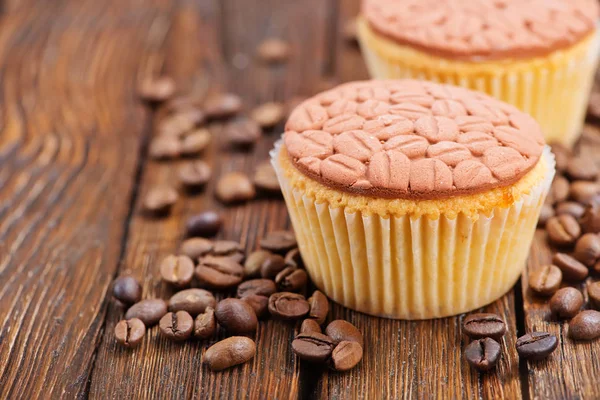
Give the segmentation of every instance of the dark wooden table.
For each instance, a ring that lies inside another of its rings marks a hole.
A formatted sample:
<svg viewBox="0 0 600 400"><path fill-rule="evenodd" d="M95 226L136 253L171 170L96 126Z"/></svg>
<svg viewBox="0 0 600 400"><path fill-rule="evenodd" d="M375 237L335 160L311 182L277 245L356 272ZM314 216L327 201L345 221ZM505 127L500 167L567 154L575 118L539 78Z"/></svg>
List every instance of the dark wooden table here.
<svg viewBox="0 0 600 400"><path fill-rule="evenodd" d="M358 12L358 0L3 0L0 21L0 393L0 399L63 398L224 398L278 399L291 398L492 398L600 398L600 341L576 344L563 337L565 326L549 321L547 307L527 291L526 274L513 291L484 310L502 314L511 329L503 342L503 358L495 373L477 374L462 359L461 317L421 322L392 321L369 317L334 305L333 316L353 321L366 335L366 353L362 364L350 373L338 374L299 364L288 345L298 327L272 321L261 324L257 334L258 354L251 363L220 373L211 373L201 362L207 343L171 344L153 329L139 348L131 352L116 345L112 332L123 311L108 295L112 279L126 270L142 280L146 297L167 297L170 293L156 278L158 260L179 246L186 217L206 208L223 209L226 221L221 237L239 240L250 250L267 231L290 227L284 204L280 199L262 198L241 206L224 208L212 198L213 183L202 196L181 198L168 219L148 219L140 214L140 196L155 185L174 181L175 167L147 160L147 144L157 117L136 98L136 87L143 79L165 73L175 77L182 89L230 90L241 95L249 105L310 95L329 84L368 77L358 49L342 40L341 27ZM251 171L266 155L281 131L279 125L250 153L221 152L218 139L206 156L217 176L231 170ZM535 363L520 362L514 348L516 335L533 330L550 330L561 337L561 345L549 360ZM294 54L289 64L271 67L255 62L254 49L266 37L281 37L291 44ZM547 262L551 253L540 230L533 247L528 269ZM577 149L600 158L600 133L589 126ZM217 139L221 126L211 126Z"/></svg>

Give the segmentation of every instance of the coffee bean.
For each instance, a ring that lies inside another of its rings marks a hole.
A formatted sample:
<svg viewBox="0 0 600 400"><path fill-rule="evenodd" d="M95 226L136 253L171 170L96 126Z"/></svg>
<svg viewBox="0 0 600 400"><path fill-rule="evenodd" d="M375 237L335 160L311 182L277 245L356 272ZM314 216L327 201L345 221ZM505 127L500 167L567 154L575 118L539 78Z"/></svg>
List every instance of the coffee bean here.
<svg viewBox="0 0 600 400"><path fill-rule="evenodd" d="M587 286L587 291L590 303L591 306L596 309L600 310L600 281L598 281L593 283L589 283Z"/></svg>
<svg viewBox="0 0 600 400"><path fill-rule="evenodd" d="M180 142L178 138L174 137L163 136L159 136L154 139L150 142L148 153L151 158L157 160L166 160L178 158L181 154L182 147Z"/></svg>
<svg viewBox="0 0 600 400"><path fill-rule="evenodd" d="M216 256L223 256L228 257L240 263L244 260L244 250L240 243L235 241L225 240L218 240L214 242L212 254Z"/></svg>
<svg viewBox="0 0 600 400"><path fill-rule="evenodd" d="M213 242L207 239L198 237L194 237L185 240L182 244L179 251L180 253L189 257L193 260L195 260L207 254L212 251L213 247Z"/></svg>
<svg viewBox="0 0 600 400"><path fill-rule="evenodd" d="M204 111L208 118L226 118L234 115L241 111L242 107L242 102L241 98L233 94L217 94L219 95L214 95L208 98L204 104Z"/></svg>
<svg viewBox="0 0 600 400"><path fill-rule="evenodd" d="M162 215L168 213L173 205L177 202L179 196L176 190L168 186L162 186L151 189L145 196L143 205L145 212L155 215Z"/></svg>
<svg viewBox="0 0 600 400"><path fill-rule="evenodd" d="M562 281L562 272L556 265L543 265L532 272L529 276L529 285L532 290L540 295L547 296L551 295L558 290Z"/></svg>
<svg viewBox="0 0 600 400"><path fill-rule="evenodd" d="M595 182L581 181L576 181L571 184L570 191L570 198L573 200L586 205L600 200L600 184Z"/></svg>
<svg viewBox="0 0 600 400"><path fill-rule="evenodd" d="M297 356L303 360L311 362L325 362L331 355L334 348L334 343L328 336L315 332L309 333L300 333L292 342L292 349Z"/></svg>
<svg viewBox="0 0 600 400"><path fill-rule="evenodd" d="M586 208L584 213L580 221L582 229L586 233L600 233L600 204L592 203Z"/></svg>
<svg viewBox="0 0 600 400"><path fill-rule="evenodd" d="M233 334L250 333L255 332L258 324L258 322L256 314L252 307L246 302L239 299L231 298L227 298L218 303L215 309L215 316L219 324L228 331Z"/></svg>
<svg viewBox="0 0 600 400"><path fill-rule="evenodd" d="M285 115L285 109L283 104L274 102L268 102L270 103L265 103L253 109L250 115L252 119L256 122L263 128L271 128L281 122Z"/></svg>
<svg viewBox="0 0 600 400"><path fill-rule="evenodd" d="M250 253L246 259L244 266L244 275L246 278L253 277L260 275L261 267L263 263L271 254L271 253L265 250L258 250Z"/></svg>
<svg viewBox="0 0 600 400"><path fill-rule="evenodd" d="M290 47L288 43L280 39L276 38L270 38L265 40L258 46L257 50L257 54L260 59L264 62L269 63L281 63L287 61L290 53Z"/></svg>
<svg viewBox="0 0 600 400"><path fill-rule="evenodd" d="M271 193L280 193L281 190L277 176L274 169L272 165L268 161L260 164L256 168L253 180L256 187L260 190Z"/></svg>
<svg viewBox="0 0 600 400"><path fill-rule="evenodd" d="M213 307L207 307L204 312L198 315L195 320L194 325L194 329L193 336L199 339L208 339L214 336L217 330L217 324Z"/></svg>
<svg viewBox="0 0 600 400"><path fill-rule="evenodd" d="M590 267L594 265L600 258L600 238L597 234L591 233L586 233L578 239L575 248L574 252L574 256L577 260Z"/></svg>
<svg viewBox="0 0 600 400"><path fill-rule="evenodd" d="M579 219L584 213L585 207L579 203L571 201L567 201L559 203L556 207L555 211L557 215L564 214L568 214L572 216L576 219Z"/></svg>
<svg viewBox="0 0 600 400"><path fill-rule="evenodd" d="M146 299L132 305L127 311L125 315L125 319L130 320L128 319L136 318L140 319L147 327L155 325L167 312L167 305L165 301L161 299Z"/></svg>
<svg viewBox="0 0 600 400"><path fill-rule="evenodd" d="M250 200L255 196L256 192L253 184L245 174L237 172L232 172L226 174L220 178L215 189L216 197L222 202L226 204L238 203Z"/></svg>
<svg viewBox="0 0 600 400"><path fill-rule="evenodd" d="M162 280L177 287L184 287L190 285L193 275L195 266L193 261L188 257L184 255L179 256L175 255L169 255L162 260L160 267L160 272Z"/></svg>
<svg viewBox="0 0 600 400"><path fill-rule="evenodd" d="M552 261L554 265L561 269L564 279L570 281L580 281L584 279L588 276L588 270L586 266L578 261L572 257L564 253L556 253L553 257Z"/></svg>
<svg viewBox="0 0 600 400"><path fill-rule="evenodd" d="M240 148L248 148L255 145L262 137L262 131L260 126L253 120L246 118L237 118L224 126L223 134L226 142L229 146Z"/></svg>
<svg viewBox="0 0 600 400"><path fill-rule="evenodd" d="M142 291L141 285L139 283L136 279L130 276L119 276L114 282L112 292L114 297L122 303L127 306L128 306L137 302L141 299Z"/></svg>
<svg viewBox="0 0 600 400"><path fill-rule="evenodd" d="M578 290L572 287L565 287L558 290L552 297L550 301L550 309L554 315L560 318L566 319L574 317L580 310L584 303L584 299L582 293Z"/></svg>
<svg viewBox="0 0 600 400"><path fill-rule="evenodd" d="M285 257L285 261L286 265L291 266L295 266L299 268L304 268L304 265L302 257L298 248L294 248L286 253Z"/></svg>
<svg viewBox="0 0 600 400"><path fill-rule="evenodd" d="M576 180L582 180L593 181L598 175L598 169L595 165L593 161L585 158L577 157L570 160L567 166L566 172L571 179Z"/></svg>
<svg viewBox="0 0 600 400"><path fill-rule="evenodd" d="M567 214L563 214L549 219L546 224L546 228L549 240L554 244L560 246L564 246L573 244L578 239L581 234L581 229L576 219Z"/></svg>
<svg viewBox="0 0 600 400"><path fill-rule="evenodd" d="M325 330L325 334L331 338L335 344L337 344L343 341L353 341L359 343L364 349L364 342L362 333L352 324L350 322L343 320L335 320L328 324Z"/></svg>
<svg viewBox="0 0 600 400"><path fill-rule="evenodd" d="M199 160L186 163L179 168L178 173L179 180L186 189L192 191L203 188L207 184L211 177L212 173L210 166L206 162Z"/></svg>
<svg viewBox="0 0 600 400"><path fill-rule="evenodd" d="M463 332L472 339L477 339L489 337L499 341L503 337L506 332L506 324L498 315L490 313L477 313L466 316L463 323Z"/></svg>
<svg viewBox="0 0 600 400"><path fill-rule="evenodd" d="M175 313L169 312L160 319L159 327L162 335L163 335L169 339L176 341L182 341L191 337L194 327L194 321L190 314L184 311L179 311Z"/></svg>
<svg viewBox="0 0 600 400"><path fill-rule="evenodd" d="M515 346L520 357L530 360L541 360L549 356L558 346L558 340L555 335L545 332L532 332L518 338Z"/></svg>
<svg viewBox="0 0 600 400"><path fill-rule="evenodd" d="M186 134L181 143L181 154L188 156L196 155L202 152L207 148L210 143L212 136L210 132L206 128L201 128Z"/></svg>
<svg viewBox="0 0 600 400"><path fill-rule="evenodd" d="M310 333L314 332L318 333L322 333L321 327L317 321L309 318L310 319L306 319L301 323L300 333Z"/></svg>
<svg viewBox="0 0 600 400"><path fill-rule="evenodd" d="M309 314L309 318L313 319L320 325L324 323L327 317L329 310L329 302L326 296L319 290L315 290L312 295L308 300L310 308Z"/></svg>
<svg viewBox="0 0 600 400"><path fill-rule="evenodd" d="M241 283L243 275L243 267L238 263L227 257L205 257L196 268L195 272L196 276L202 284L215 289L227 289L235 287Z"/></svg>
<svg viewBox="0 0 600 400"><path fill-rule="evenodd" d="M114 332L115 337L118 343L126 347L134 347L138 345L142 340L146 332L146 328L144 324L140 319L136 318L131 318L133 319L119 321L115 327Z"/></svg>
<svg viewBox="0 0 600 400"><path fill-rule="evenodd" d="M197 288L192 288L177 292L169 299L168 306L169 311L174 312L181 311L185 311L194 316L204 312L209 307L216 307L216 300L212 293L206 290Z"/></svg>
<svg viewBox="0 0 600 400"><path fill-rule="evenodd" d="M165 103L161 109L164 109L169 114L177 113L191 109L195 109L197 110L201 109L202 101L203 94L190 93L190 94L174 96Z"/></svg>
<svg viewBox="0 0 600 400"><path fill-rule="evenodd" d="M550 145L553 153L555 157L557 171L562 172L566 170L570 160L572 156L572 151L568 147L561 143L555 142Z"/></svg>
<svg viewBox="0 0 600 400"><path fill-rule="evenodd" d="M138 91L141 98L147 101L154 102L162 102L172 97L176 90L176 85L174 80L167 76L144 80L140 86Z"/></svg>
<svg viewBox="0 0 600 400"><path fill-rule="evenodd" d="M283 319L298 319L307 315L310 309L309 305L304 296L295 293L285 292L280 292L274 294L269 297L268 309L272 316Z"/></svg>
<svg viewBox="0 0 600 400"><path fill-rule="evenodd" d="M540 227L544 227L549 219L555 216L555 211L553 207L551 205L547 204L543 204L541 208L537 226Z"/></svg>
<svg viewBox="0 0 600 400"><path fill-rule="evenodd" d="M197 236L208 237L216 235L219 231L223 223L223 220L220 214L214 211L205 211L188 218L186 225L187 235L191 237Z"/></svg>
<svg viewBox="0 0 600 400"><path fill-rule="evenodd" d="M579 340L591 340L600 338L600 312L595 310L587 310L581 312L572 319L569 324L569 335L572 339Z"/></svg>
<svg viewBox="0 0 600 400"><path fill-rule="evenodd" d="M555 204L564 201L568 198L569 194L570 186L569 182L564 176L557 175L554 179L550 191L549 196L553 204Z"/></svg>
<svg viewBox="0 0 600 400"><path fill-rule="evenodd" d="M339 371L347 371L353 368L362 360L363 354L363 349L358 343L351 341L343 341L335 346L331 356L331 365L334 370Z"/></svg>
<svg viewBox="0 0 600 400"><path fill-rule="evenodd" d="M308 276L305 270L292 266L288 266L277 274L275 278L275 282L280 291L296 292L301 290L305 287L308 280Z"/></svg>
<svg viewBox="0 0 600 400"><path fill-rule="evenodd" d="M264 249L277 253L281 254L285 254L297 246L296 238L293 232L289 231L275 231L267 234L267 236L260 241L260 246Z"/></svg>
<svg viewBox="0 0 600 400"><path fill-rule="evenodd" d="M346 21L343 25L342 31L342 35L346 41L352 44L357 44L358 40L357 27L357 23L356 18L351 18Z"/></svg>
<svg viewBox="0 0 600 400"><path fill-rule="evenodd" d="M487 371L495 367L500 359L501 351L501 347L499 343L493 339L488 337L475 340L465 347L464 353L467 361L471 366L480 371Z"/></svg>
<svg viewBox="0 0 600 400"><path fill-rule="evenodd" d="M261 295L269 297L277 291L276 284L272 280L266 279L254 279L243 282L239 285L237 289L237 296L240 298L250 295Z"/></svg>
<svg viewBox="0 0 600 400"><path fill-rule="evenodd" d="M280 272L286 267L285 260L283 257L277 254L270 254L263 262L261 266L261 275L263 278L274 279L277 275Z"/></svg>
<svg viewBox="0 0 600 400"><path fill-rule="evenodd" d="M250 294L245 296L240 300L242 300L250 305L258 318L262 318L268 315L268 302L269 298L267 296L254 294Z"/></svg>
<svg viewBox="0 0 600 400"><path fill-rule="evenodd" d="M242 336L233 336L218 342L206 350L203 358L203 362L207 363L210 369L214 371L220 371L233 366L244 363L252 359L256 352L256 347L255 343L252 339Z"/></svg>

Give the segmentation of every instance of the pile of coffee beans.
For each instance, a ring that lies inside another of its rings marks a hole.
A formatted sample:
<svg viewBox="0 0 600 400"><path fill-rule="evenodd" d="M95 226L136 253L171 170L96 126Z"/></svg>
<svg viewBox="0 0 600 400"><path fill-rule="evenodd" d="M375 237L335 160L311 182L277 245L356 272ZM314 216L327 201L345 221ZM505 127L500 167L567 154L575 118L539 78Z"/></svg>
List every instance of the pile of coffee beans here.
<svg viewBox="0 0 600 400"><path fill-rule="evenodd" d="M165 256L157 267L162 282L176 292L168 299L142 299L141 285L129 275L117 278L113 285L113 296L127 307L125 318L115 326L116 341L126 347L134 347L141 342L148 328L158 324L162 336L174 341L209 340L215 338L219 330L231 336L211 346L204 355L204 361L212 370L219 371L248 361L255 356L256 344L252 339L261 321L270 317L283 321L302 322L298 334L291 344L293 351L303 360L323 363L338 371L346 371L357 365L362 359L364 344L363 336L354 325L342 319L329 322L323 334L321 326L326 322L329 312L329 299L317 289L307 298L308 279L294 234L288 231L278 231L270 233L260 241L260 249L246 255L240 243L227 240L212 240L202 237L191 237L183 241L178 253ZM205 232L209 228L195 226L194 230Z"/></svg>

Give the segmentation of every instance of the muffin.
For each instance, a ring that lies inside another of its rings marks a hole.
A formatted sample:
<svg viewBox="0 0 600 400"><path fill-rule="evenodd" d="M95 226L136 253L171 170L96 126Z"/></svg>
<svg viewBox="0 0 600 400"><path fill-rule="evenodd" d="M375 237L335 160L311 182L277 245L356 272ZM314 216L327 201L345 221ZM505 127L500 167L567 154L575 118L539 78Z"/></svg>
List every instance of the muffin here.
<svg viewBox="0 0 600 400"><path fill-rule="evenodd" d="M457 1L421 0L363 0L358 29L362 50L372 77L382 79L415 78L462 86L481 91L514 105L534 117L540 124L546 140L572 145L580 133L598 59L599 36L597 27L598 7L597 0L479 0Z"/></svg>
<svg viewBox="0 0 600 400"><path fill-rule="evenodd" d="M540 211L554 174L554 158L544 142L539 125L531 117L514 107L483 94L462 88L417 80L358 81L342 85L307 100L294 110L287 121L283 138L276 146L271 155L306 267L314 283L333 300L349 308L369 314L398 319L426 319L454 315L481 307L497 299L509 291L523 270Z"/></svg>

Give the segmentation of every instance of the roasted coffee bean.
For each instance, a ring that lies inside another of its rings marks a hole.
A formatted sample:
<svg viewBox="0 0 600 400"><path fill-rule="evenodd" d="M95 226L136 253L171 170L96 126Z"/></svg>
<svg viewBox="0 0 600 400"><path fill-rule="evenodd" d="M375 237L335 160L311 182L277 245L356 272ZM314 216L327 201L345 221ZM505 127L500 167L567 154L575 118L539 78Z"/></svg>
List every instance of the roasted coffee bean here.
<svg viewBox="0 0 600 400"><path fill-rule="evenodd" d="M580 310L584 303L584 299L582 293L578 290L572 287L565 287L560 289L554 294L550 300L550 309L554 315L559 318L566 319L574 317Z"/></svg>
<svg viewBox="0 0 600 400"><path fill-rule="evenodd" d="M532 290L538 294L545 296L551 295L558 290L562 281L562 272L556 265L543 265L532 272L529 276L529 285Z"/></svg>
<svg viewBox="0 0 600 400"><path fill-rule="evenodd" d="M152 140L149 146L149 155L152 159L159 160L166 160L178 158L181 154L182 148L181 143L179 139L175 137L163 136L158 136Z"/></svg>
<svg viewBox="0 0 600 400"><path fill-rule="evenodd" d="M211 254L217 256L223 256L228 257L234 260L239 263L243 262L244 256L244 250L240 243L235 241L225 240L218 240L214 242L214 246Z"/></svg>
<svg viewBox="0 0 600 400"><path fill-rule="evenodd" d="M238 285L242 282L243 272L243 267L238 263L227 257L204 257L199 265L196 267L195 274L201 283L211 288L218 289L227 289L232 288Z"/></svg>
<svg viewBox="0 0 600 400"><path fill-rule="evenodd" d="M176 190L168 186L162 186L151 189L145 196L143 205L145 212L156 215L161 215L169 212L171 208L178 200L178 194Z"/></svg>
<svg viewBox="0 0 600 400"><path fill-rule="evenodd" d="M170 339L176 341L182 341L191 337L194 327L194 321L191 315L184 311L175 312L169 312L160 319L159 327L160 327L161 334Z"/></svg>
<svg viewBox="0 0 600 400"><path fill-rule="evenodd" d="M598 169L592 160L580 157L577 157L570 160L567 166L566 172L569 177L574 180L584 180L591 181L595 180L598 175Z"/></svg>
<svg viewBox="0 0 600 400"><path fill-rule="evenodd" d="M297 246L296 238L293 232L289 231L274 231L276 232L271 232L264 238L260 242L260 246L264 249L280 254L285 254Z"/></svg>
<svg viewBox="0 0 600 400"><path fill-rule="evenodd" d="M158 77L159 78L148 79L142 82L138 91L141 98L147 101L154 102L162 102L167 100L174 95L176 89L176 85L174 80L168 76Z"/></svg>
<svg viewBox="0 0 600 400"><path fill-rule="evenodd" d="M218 342L208 348L203 357L203 362L207 363L210 369L214 371L220 371L233 366L244 363L252 359L256 352L256 347L255 343L252 339L242 336L233 336Z"/></svg>
<svg viewBox="0 0 600 400"><path fill-rule="evenodd" d="M310 333L314 332L318 333L322 333L321 327L317 321L309 318L310 319L306 319L301 323L300 333Z"/></svg>
<svg viewBox="0 0 600 400"><path fill-rule="evenodd" d="M181 154L188 156L197 155L205 150L211 142L212 136L208 129L203 128L187 133L181 142Z"/></svg>
<svg viewBox="0 0 600 400"><path fill-rule="evenodd" d="M286 269L285 259L281 256L277 254L270 254L263 262L261 266L261 275L263 278L274 279L280 271L281 272L285 267Z"/></svg>
<svg viewBox="0 0 600 400"><path fill-rule="evenodd" d="M220 214L214 211L205 211L188 218L187 223L186 222L187 235L193 237L193 236L210 237L216 235L219 231L223 223L223 219Z"/></svg>
<svg viewBox="0 0 600 400"><path fill-rule="evenodd" d="M549 219L546 224L546 228L549 240L554 244L560 246L564 246L573 244L578 239L581 234L581 229L576 219L566 213Z"/></svg>
<svg viewBox="0 0 600 400"><path fill-rule="evenodd" d="M582 228L585 233L600 233L600 203L592 203L586 208L584 213L581 218L580 223Z"/></svg>
<svg viewBox="0 0 600 400"><path fill-rule="evenodd" d="M187 286L190 284L193 277L195 265L193 261L188 256L182 255L179 256L175 255L169 255L163 259L160 265L160 272L162 280L179 288Z"/></svg>
<svg viewBox="0 0 600 400"><path fill-rule="evenodd" d="M193 237L185 240L182 244L180 248L180 253L189 257L193 260L196 260L201 257L211 252L214 246L212 241L204 238L198 237Z"/></svg>
<svg viewBox="0 0 600 400"><path fill-rule="evenodd" d="M570 281L580 281L584 279L588 276L588 269L585 265L578 261L574 258L564 253L556 253L553 257L552 261L554 265L561 269L563 275L563 279Z"/></svg>
<svg viewBox="0 0 600 400"><path fill-rule="evenodd" d="M250 294L245 296L240 300L242 300L250 305L258 318L262 318L268 315L268 303L269 299L267 296L254 294Z"/></svg>
<svg viewBox="0 0 600 400"><path fill-rule="evenodd" d="M598 282L591 283L587 285L587 291L590 303L591 306L596 309L600 310L600 281L596 281Z"/></svg>
<svg viewBox="0 0 600 400"><path fill-rule="evenodd" d="M553 207L551 205L547 204L543 204L541 208L537 226L540 227L544 227L549 219L555 216L555 211Z"/></svg>
<svg viewBox="0 0 600 400"><path fill-rule="evenodd" d="M201 109L202 102L203 100L203 96L196 93L192 93L184 95L178 95L171 98L166 103L162 105L161 109L164 109L169 114L177 113L183 111L191 109Z"/></svg>
<svg viewBox="0 0 600 400"><path fill-rule="evenodd" d="M179 140L191 131L195 127L203 122L206 116L203 112L197 109L185 109L171 115L163 119L159 124L157 130L159 135L163 137L171 137Z"/></svg>
<svg viewBox="0 0 600 400"><path fill-rule="evenodd" d="M275 293L277 290L275 282L271 280L267 279L253 279L244 282L239 285L237 289L237 296L240 298L250 295L262 295L268 297Z"/></svg>
<svg viewBox="0 0 600 400"><path fill-rule="evenodd" d="M488 337L475 340L465 347L464 353L467 361L471 366L480 371L488 371L496 366L501 356L501 346L497 341Z"/></svg>
<svg viewBox="0 0 600 400"><path fill-rule="evenodd" d="M142 340L146 332L146 328L144 324L139 318L133 318L128 320L122 320L115 326L114 333L117 342L126 347L134 347L138 345Z"/></svg>
<svg viewBox="0 0 600 400"><path fill-rule="evenodd" d="M506 324L498 315L490 313L477 313L466 316L463 322L463 332L472 339L477 339L489 337L499 341L503 337L506 332Z"/></svg>
<svg viewBox="0 0 600 400"><path fill-rule="evenodd" d="M362 360L363 354L363 349L357 342L349 341L343 341L335 346L331 356L331 367L337 371L347 371L353 368Z"/></svg>
<svg viewBox="0 0 600 400"><path fill-rule="evenodd" d="M310 309L309 305L304 296L295 293L285 292L280 292L274 294L269 297L268 309L272 316L283 319L298 319L307 315Z"/></svg>
<svg viewBox="0 0 600 400"><path fill-rule="evenodd" d="M185 164L180 167L178 173L179 180L186 189L195 190L203 187L207 184L211 177L212 171L209 165L205 162L197 159L196 161L192 161Z"/></svg>
<svg viewBox="0 0 600 400"><path fill-rule="evenodd" d="M553 180L549 196L553 204L555 204L564 201L568 198L569 194L570 186L569 182L564 176L557 175Z"/></svg>
<svg viewBox="0 0 600 400"><path fill-rule="evenodd" d="M584 213L585 207L579 203L572 201L560 202L555 208L556 215L567 214L572 215L575 219L579 219Z"/></svg>
<svg viewBox="0 0 600 400"><path fill-rule="evenodd" d="M301 290L305 287L308 280L308 276L305 270L292 266L288 266L276 275L275 282L280 291L296 292Z"/></svg>
<svg viewBox="0 0 600 400"><path fill-rule="evenodd" d="M600 258L600 236L596 234L592 233L586 233L578 239L575 248L574 252L574 256L577 260L590 267L594 265Z"/></svg>
<svg viewBox="0 0 600 400"><path fill-rule="evenodd" d="M327 317L329 310L329 302L326 296L319 290L315 290L312 295L308 300L310 308L309 314L309 318L313 319L320 325L324 323Z"/></svg>
<svg viewBox="0 0 600 400"><path fill-rule="evenodd" d="M328 336L315 332L309 333L301 333L292 341L292 349L297 356L303 360L311 362L324 362L328 360L331 355L334 348L334 343Z"/></svg>
<svg viewBox="0 0 600 400"><path fill-rule="evenodd" d="M266 161L258 165L255 171L253 179L255 186L260 190L271 193L278 193L281 191L278 179L274 169L270 162Z"/></svg>
<svg viewBox="0 0 600 400"><path fill-rule="evenodd" d="M285 115L285 108L283 104L275 102L270 102L260 105L252 110L250 115L252 119L256 122L263 128L271 128L273 127L282 121Z"/></svg>
<svg viewBox="0 0 600 400"><path fill-rule="evenodd" d="M242 101L239 96L232 94L217 94L219 95L214 95L208 98L204 104L204 111L208 118L226 118L234 115L241 111L242 107Z"/></svg>
<svg viewBox="0 0 600 400"><path fill-rule="evenodd" d="M255 332L258 324L258 322L256 314L253 308L246 302L242 300L233 298L227 298L218 303L215 309L215 316L219 324L228 331L235 334L250 333Z"/></svg>
<svg viewBox="0 0 600 400"><path fill-rule="evenodd" d="M169 311L175 312L180 311L185 311L194 316L204 312L209 307L215 308L216 304L216 300L212 293L206 290L197 288L192 288L177 292L169 299L168 306Z"/></svg>
<svg viewBox="0 0 600 400"><path fill-rule="evenodd" d="M352 44L358 44L358 36L357 31L358 31L356 18L350 18L343 24L342 33L343 39Z"/></svg>
<svg viewBox="0 0 600 400"><path fill-rule="evenodd" d="M125 315L125 319L129 320L133 318L138 318L148 327L155 325L167 312L167 305L165 301L161 299L146 299L132 305L127 311Z"/></svg>
<svg viewBox="0 0 600 400"><path fill-rule="evenodd" d="M573 200L585 205L595 202L600 201L600 184L595 182L581 181L576 181L571 184L570 191L570 198Z"/></svg>
<svg viewBox="0 0 600 400"><path fill-rule="evenodd" d="M216 332L217 328L217 324L213 307L207 307L204 312L198 315L195 320L194 325L194 329L193 336L199 339L208 339L214 336Z"/></svg>
<svg viewBox="0 0 600 400"><path fill-rule="evenodd" d="M285 261L286 265L291 266L295 266L299 268L304 268L304 265L302 257L298 248L296 248L287 252L285 256Z"/></svg>
<svg viewBox="0 0 600 400"><path fill-rule="evenodd" d="M287 61L290 53L290 47L288 43L280 39L276 38L270 38L265 40L258 46L257 51L257 55L263 62L270 63L281 63Z"/></svg>
<svg viewBox="0 0 600 400"><path fill-rule="evenodd" d="M328 324L325 330L325 334L331 338L335 344L337 344L343 341L353 341L359 343L364 349L364 342L362 333L352 324L350 322L343 320L335 320Z"/></svg>
<svg viewBox="0 0 600 400"><path fill-rule="evenodd" d="M215 191L216 197L222 202L226 204L238 203L250 200L255 197L256 192L253 184L245 174L238 172L232 172L226 174L218 180Z"/></svg>
<svg viewBox="0 0 600 400"><path fill-rule="evenodd" d="M131 305L141 300L142 288L138 281L134 278L130 276L119 276L114 282L112 292L114 297L122 303L127 306Z"/></svg>
<svg viewBox="0 0 600 400"><path fill-rule="evenodd" d="M259 141L262 136L262 131L260 126L254 120L246 118L238 118L228 123L224 128L223 133L226 143L233 147L246 148L253 146Z"/></svg>
<svg viewBox="0 0 600 400"><path fill-rule="evenodd" d="M556 170L560 172L564 172L566 170L570 160L572 157L572 151L568 147L561 143L556 142L551 144L550 145L553 153L555 157L556 165Z"/></svg>
<svg viewBox="0 0 600 400"><path fill-rule="evenodd" d="M587 310L581 312L572 319L569 324L569 335L572 339L579 340L592 340L600 338L600 312L595 310Z"/></svg>
<svg viewBox="0 0 600 400"><path fill-rule="evenodd" d="M532 332L518 338L515 346L520 357L530 360L541 360L549 356L558 346L558 340L556 336L552 334L544 332Z"/></svg>
<svg viewBox="0 0 600 400"><path fill-rule="evenodd" d="M265 250L259 250L253 252L248 255L244 264L244 275L246 278L259 276L260 274L262 265L264 262L272 253Z"/></svg>

